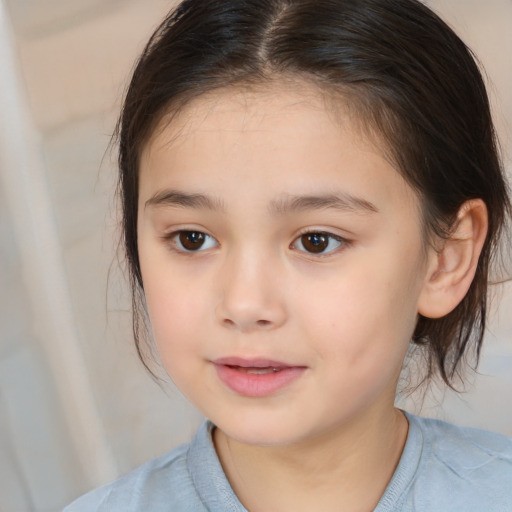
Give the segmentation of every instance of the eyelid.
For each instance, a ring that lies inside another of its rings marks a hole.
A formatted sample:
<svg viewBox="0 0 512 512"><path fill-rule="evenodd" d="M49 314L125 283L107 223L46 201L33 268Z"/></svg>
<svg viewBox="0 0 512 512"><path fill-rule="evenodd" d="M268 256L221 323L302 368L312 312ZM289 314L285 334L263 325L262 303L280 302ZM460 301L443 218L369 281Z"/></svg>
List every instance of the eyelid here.
<svg viewBox="0 0 512 512"><path fill-rule="evenodd" d="M180 254L189 255L202 252L220 245L218 241L213 236L209 234L203 229L198 229L190 227L183 227L185 228L175 229L164 234L161 238L169 244L169 248L173 251ZM205 236L205 238L215 242L215 245L204 248L202 246L196 250L189 250L184 247L180 247L175 239L182 233L199 233Z"/></svg>
<svg viewBox="0 0 512 512"><path fill-rule="evenodd" d="M351 240L339 234L334 233L328 229L322 228L309 227L303 229L296 234L290 246L291 249L296 249L298 252L318 258L329 256L339 252L352 244ZM163 234L161 237L168 245L170 249L180 254L189 255L196 253L204 252L209 249L221 246L217 239L203 228L199 228L191 226L184 226L177 229L176 228ZM323 235L328 238L339 242L339 246L327 251L323 251L317 253L298 248L294 246L299 242L301 237L308 234L314 234ZM190 250L179 246L175 239L178 236L183 233L192 233L190 232L201 233L209 240L215 243L204 248L202 246L196 250Z"/></svg>
<svg viewBox="0 0 512 512"><path fill-rule="evenodd" d="M340 242L339 246L329 251L316 253L304 250L296 249L300 252L305 254L309 256L313 256L316 258L326 257L339 252L343 250L348 246L352 245L352 241L348 239L341 235L332 232L327 229L323 228L317 228L319 229L314 228L305 228L298 233L295 237L290 246L293 250L295 244L305 235L310 234L316 234L323 235L329 238Z"/></svg>

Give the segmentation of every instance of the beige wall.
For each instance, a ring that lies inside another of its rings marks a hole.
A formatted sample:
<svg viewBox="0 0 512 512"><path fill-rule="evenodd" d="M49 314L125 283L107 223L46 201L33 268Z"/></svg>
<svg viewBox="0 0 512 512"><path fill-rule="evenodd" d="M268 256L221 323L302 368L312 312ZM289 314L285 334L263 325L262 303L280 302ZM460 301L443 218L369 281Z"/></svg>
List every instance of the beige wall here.
<svg viewBox="0 0 512 512"><path fill-rule="evenodd" d="M137 360L131 339L128 296L119 271L113 263L117 240L116 209L113 198L115 166L106 150L131 64L153 28L173 3L164 0L5 0L6 16L0 25L1 46L5 51L0 64L0 96L5 96L6 86L12 94L0 121L0 323L0 512L54 511L75 496L114 477L189 438L201 418L169 384L162 390L148 377ZM496 117L510 166L512 151L512 2L506 0L437 0L428 2L450 22L480 56L488 72ZM502 306L494 316L475 387L461 398L448 393L442 406L435 407L436 400L427 399L424 413L512 434L512 288L507 286ZM13 67L6 76L4 64L10 57ZM414 411L414 401L409 400L405 406Z"/></svg>

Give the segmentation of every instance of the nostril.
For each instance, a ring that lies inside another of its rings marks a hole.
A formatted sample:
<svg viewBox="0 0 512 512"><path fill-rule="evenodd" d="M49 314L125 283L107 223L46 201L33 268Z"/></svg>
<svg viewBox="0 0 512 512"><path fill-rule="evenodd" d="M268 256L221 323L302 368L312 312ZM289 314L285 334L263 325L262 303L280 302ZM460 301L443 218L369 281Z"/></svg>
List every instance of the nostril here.
<svg viewBox="0 0 512 512"><path fill-rule="evenodd" d="M260 327L267 327L273 324L272 323L272 322L268 320L260 319L262 320L257 320L253 325ZM237 322L229 318L224 318L222 322L225 326L229 327L233 327L242 324L237 324Z"/></svg>

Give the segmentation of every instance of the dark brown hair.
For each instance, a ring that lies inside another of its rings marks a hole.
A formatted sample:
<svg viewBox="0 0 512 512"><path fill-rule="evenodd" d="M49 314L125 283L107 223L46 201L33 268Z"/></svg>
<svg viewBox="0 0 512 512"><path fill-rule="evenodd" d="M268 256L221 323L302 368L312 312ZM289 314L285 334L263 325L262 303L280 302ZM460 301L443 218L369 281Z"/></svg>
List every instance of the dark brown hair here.
<svg viewBox="0 0 512 512"><path fill-rule="evenodd" d="M123 214L123 234L133 293L135 339L139 353L145 363L140 339L143 326L140 314L144 312L143 287L137 248L138 166L141 151L163 116L176 113L194 98L216 89L237 85L263 84L288 77L312 82L325 91L341 95L365 126L384 141L399 172L417 193L421 203L427 240L448 235L461 205L469 199L481 198L488 208L489 230L474 280L465 298L453 312L440 319L419 318L412 340L425 347L428 358L427 377L437 371L449 386L462 360L469 351L478 359L485 326L489 275L500 235L511 210L504 174L501 165L484 82L470 50L439 17L417 0L185 0L163 22L150 39L135 68L118 125L120 186Z"/></svg>

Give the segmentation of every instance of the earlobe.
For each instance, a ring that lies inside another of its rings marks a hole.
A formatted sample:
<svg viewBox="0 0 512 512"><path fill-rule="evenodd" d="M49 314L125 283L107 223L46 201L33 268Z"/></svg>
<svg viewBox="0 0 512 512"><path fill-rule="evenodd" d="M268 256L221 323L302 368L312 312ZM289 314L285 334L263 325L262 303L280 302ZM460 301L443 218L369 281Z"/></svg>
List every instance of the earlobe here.
<svg viewBox="0 0 512 512"><path fill-rule="evenodd" d="M486 204L480 199L473 199L465 202L460 208L454 228L448 239L444 240L441 249L436 251L431 250L428 260L424 286L419 300L418 311L421 315L430 318L440 318L451 312L462 301L470 286L476 272L480 255L486 238L488 227L488 218Z"/></svg>

